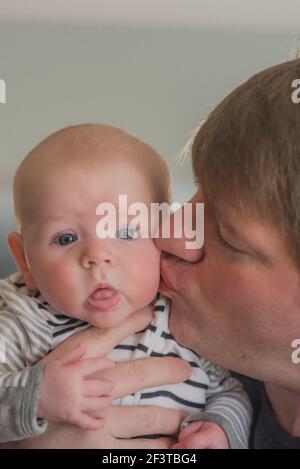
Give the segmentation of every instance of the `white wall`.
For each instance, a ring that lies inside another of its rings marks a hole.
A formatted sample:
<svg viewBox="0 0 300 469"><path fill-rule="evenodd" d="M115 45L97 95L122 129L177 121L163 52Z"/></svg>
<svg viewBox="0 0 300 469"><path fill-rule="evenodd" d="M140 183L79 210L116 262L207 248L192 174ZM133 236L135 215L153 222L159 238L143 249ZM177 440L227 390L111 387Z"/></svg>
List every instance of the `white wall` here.
<svg viewBox="0 0 300 469"><path fill-rule="evenodd" d="M0 18L15 20L28 20L86 24L97 23L112 23L121 25L142 26L148 25L155 26L161 25L165 27L188 27L225 28L230 30L271 31L279 32L293 29L297 30L299 26L299 0L251 0L251 2L244 0L50 0L1 0Z"/></svg>

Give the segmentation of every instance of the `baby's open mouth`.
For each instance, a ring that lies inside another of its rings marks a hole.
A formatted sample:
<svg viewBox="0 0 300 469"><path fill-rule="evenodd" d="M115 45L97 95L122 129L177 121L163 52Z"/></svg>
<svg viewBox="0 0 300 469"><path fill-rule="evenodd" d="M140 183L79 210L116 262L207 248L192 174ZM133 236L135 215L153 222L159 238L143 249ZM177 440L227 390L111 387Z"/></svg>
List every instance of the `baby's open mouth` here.
<svg viewBox="0 0 300 469"><path fill-rule="evenodd" d="M120 300L120 293L113 288L107 285L101 285L96 288L88 298L87 303L93 308L99 311L104 312L109 311L115 308L118 304Z"/></svg>

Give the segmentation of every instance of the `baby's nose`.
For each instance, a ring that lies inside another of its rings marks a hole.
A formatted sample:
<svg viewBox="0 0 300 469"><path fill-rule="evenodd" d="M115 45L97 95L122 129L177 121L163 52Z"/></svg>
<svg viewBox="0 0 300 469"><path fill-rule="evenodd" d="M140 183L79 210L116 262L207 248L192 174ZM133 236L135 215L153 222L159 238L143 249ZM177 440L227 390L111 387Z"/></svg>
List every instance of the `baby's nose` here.
<svg viewBox="0 0 300 469"><path fill-rule="evenodd" d="M114 256L112 251L106 243L102 240L101 242L93 243L93 245L89 245L85 250L83 254L81 259L81 263L84 268L88 268L92 265L103 265L112 266L114 263Z"/></svg>

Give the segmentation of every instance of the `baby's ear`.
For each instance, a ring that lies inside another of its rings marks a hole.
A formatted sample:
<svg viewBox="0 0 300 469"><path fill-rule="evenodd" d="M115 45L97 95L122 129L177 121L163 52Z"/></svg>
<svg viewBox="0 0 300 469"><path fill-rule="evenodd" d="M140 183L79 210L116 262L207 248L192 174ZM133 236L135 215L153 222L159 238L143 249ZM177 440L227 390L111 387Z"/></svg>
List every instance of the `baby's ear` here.
<svg viewBox="0 0 300 469"><path fill-rule="evenodd" d="M24 281L29 290L33 291L38 289L30 271L30 267L28 264L25 254L23 239L22 235L17 232L10 232L7 237L7 241L11 252L14 258L16 264L18 268L22 274Z"/></svg>

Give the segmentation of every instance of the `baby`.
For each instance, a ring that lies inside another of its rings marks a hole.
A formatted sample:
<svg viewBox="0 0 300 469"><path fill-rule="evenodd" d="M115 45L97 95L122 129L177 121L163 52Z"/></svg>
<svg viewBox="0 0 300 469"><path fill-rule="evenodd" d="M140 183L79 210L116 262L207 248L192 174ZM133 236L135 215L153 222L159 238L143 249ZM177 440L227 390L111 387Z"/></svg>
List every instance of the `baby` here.
<svg viewBox="0 0 300 469"><path fill-rule="evenodd" d="M96 229L99 218L97 208L100 203L111 203L117 208L120 194L127 196L128 205L138 202L150 209L151 203L170 202L170 176L165 162L152 148L120 130L101 125L82 125L64 129L48 137L29 153L18 169L14 182L15 215L20 232L8 234L8 243L20 272L0 281L0 341L5 344L5 362L0 364L0 441L11 441L35 436L45 431L48 420L68 422L88 430L95 430L104 425L100 412L111 404L112 383L91 377L95 372L113 366L112 360L116 361L157 356L176 356L187 360L193 369L190 379L183 383L148 389L113 402L114 405L157 405L182 409L189 417L183 422L179 440L186 440L187 447L202 448L247 448L251 412L249 402L240 383L225 370L196 355L190 350L176 343L168 328L170 304L166 298L158 296L160 253L150 236L151 222L148 233L143 233L141 227L131 228L132 215L128 216L129 224L117 224L114 236L100 237ZM74 333L91 325L100 328L114 328L133 313L150 305L154 312L154 320L146 330L129 337L115 348L108 358L84 358L85 348L83 343L66 357L43 365L38 363L45 355Z"/></svg>

